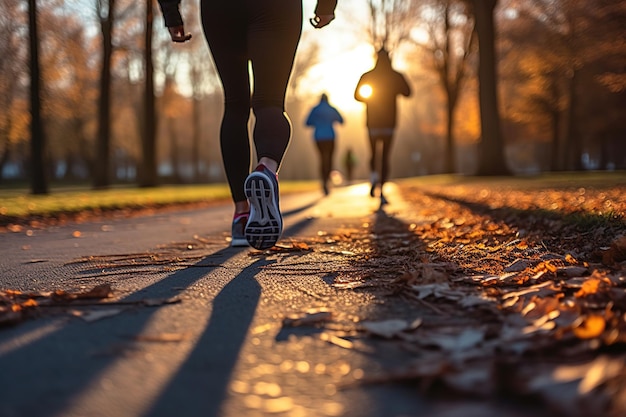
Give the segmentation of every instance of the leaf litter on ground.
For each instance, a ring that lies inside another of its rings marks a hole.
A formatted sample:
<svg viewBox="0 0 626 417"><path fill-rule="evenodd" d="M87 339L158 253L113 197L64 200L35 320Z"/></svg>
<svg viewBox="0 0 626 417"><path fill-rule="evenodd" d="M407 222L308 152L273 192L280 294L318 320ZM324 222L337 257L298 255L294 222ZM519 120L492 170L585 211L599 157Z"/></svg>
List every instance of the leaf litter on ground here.
<svg viewBox="0 0 626 417"><path fill-rule="evenodd" d="M540 400L558 415L577 416L595 415L620 416L626 413L626 226L626 185L598 191L583 188L539 190L470 186L403 187L404 198L416 209L399 219L380 211L366 228L353 230L349 239L336 239L337 243L368 242L354 249L361 274L339 273L334 282L335 289L356 291L379 287L391 289L390 295L413 301L431 309L428 317L416 319L417 326L410 326L405 318L394 317L376 322L364 319L354 325L360 335L347 338L351 344L359 337L375 337L405 346L416 358L401 368L366 376L355 383L361 384L414 381L424 392L444 385L450 391L465 395L502 396ZM333 334L328 321L324 321L326 339Z"/></svg>
<svg viewBox="0 0 626 417"><path fill-rule="evenodd" d="M372 222L331 232L322 232L306 242L294 240L263 252L250 251L250 256L308 253L315 251L345 257L332 285L338 291L357 291L384 288L385 302L393 302L389 297L401 297L430 311L423 317L391 317L385 320L370 320L366 317L346 320L339 313L321 309L285 317L282 327L311 327L320 329L319 338L334 346L371 353L362 341L372 338L400 345L415 357L401 368L364 376L345 385L399 382L415 383L423 393L444 387L451 393L489 397L500 396L541 400L557 415L578 416L594 415L620 416L626 414L626 248L626 185L602 189L521 189L473 184L459 186L403 186L403 195L414 210L397 218L379 210ZM102 286L85 292L26 294L10 290L0 291L0 326L14 324L40 311L43 305L86 303L107 304L107 310L82 313L85 321L116 314L110 307L110 287ZM142 267L169 268L188 267L205 254L193 254L206 243L198 236L195 241L154 254L134 254L98 259L87 258L76 261L87 264L97 262L118 275ZM293 265L283 264L266 267L276 271L301 268ZM145 300L149 306L178 300ZM159 341L170 340L168 336L155 338ZM258 332L267 331L265 324Z"/></svg>
<svg viewBox="0 0 626 417"><path fill-rule="evenodd" d="M177 298L160 299L120 300L115 298L113 289L109 283L97 285L88 290L71 292L66 290L24 292L15 290L0 290L0 327L12 326L32 318L39 317L49 314L63 314L75 317L79 317L88 322L92 322L119 314L124 311L123 306L145 306L150 307L177 303L181 300Z"/></svg>

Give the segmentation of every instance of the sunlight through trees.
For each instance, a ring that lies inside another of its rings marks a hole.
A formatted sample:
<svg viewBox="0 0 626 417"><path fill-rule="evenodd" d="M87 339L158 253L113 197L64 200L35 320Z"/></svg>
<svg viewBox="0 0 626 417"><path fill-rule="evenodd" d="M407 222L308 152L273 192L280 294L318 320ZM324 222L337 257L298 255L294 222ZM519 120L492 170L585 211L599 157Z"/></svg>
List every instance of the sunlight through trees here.
<svg viewBox="0 0 626 417"><path fill-rule="evenodd" d="M441 173L496 175L565 170L626 169L626 129L622 120L626 104L626 79L623 71L626 54L621 23L626 16L626 4L604 0L591 4L569 0L427 0L418 2L405 0L340 0L334 25L314 38L305 26L289 88L287 105L292 118L294 139L282 171L283 179L314 179L316 163L303 120L305 111L324 91L346 116L346 124L338 129L338 156L351 148L361 163L355 167L355 178L366 178L367 140L361 105L351 97L360 75L372 68L375 52L384 45L392 52L394 64L406 75L415 94L402 103L393 154L392 178ZM2 37L0 75L0 183L29 182L33 192L47 192L47 181L79 181L100 189L121 183L156 185L162 183L223 182L218 137L222 108L221 90L199 22L199 11L194 1L180 3L194 40L182 46L170 43L157 5L153 2L153 22L147 4L128 0L39 0L26 3L0 0L4 12L0 19L0 33ZM312 11L314 1L304 0L305 20ZM38 31L33 35L33 6L37 6Z"/></svg>

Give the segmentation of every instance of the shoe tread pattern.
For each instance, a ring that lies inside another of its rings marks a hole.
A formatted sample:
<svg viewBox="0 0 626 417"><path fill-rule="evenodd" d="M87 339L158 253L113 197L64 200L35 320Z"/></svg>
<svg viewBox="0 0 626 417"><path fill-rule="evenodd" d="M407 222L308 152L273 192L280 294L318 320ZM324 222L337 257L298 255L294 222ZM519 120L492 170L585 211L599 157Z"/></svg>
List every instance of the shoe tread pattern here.
<svg viewBox="0 0 626 417"><path fill-rule="evenodd" d="M258 172L253 172L247 177L245 185L245 192L250 204L250 216L245 231L245 235L248 242L254 248L261 250L270 248L275 245L282 233L282 219L275 194L277 191L271 181L266 174Z"/></svg>

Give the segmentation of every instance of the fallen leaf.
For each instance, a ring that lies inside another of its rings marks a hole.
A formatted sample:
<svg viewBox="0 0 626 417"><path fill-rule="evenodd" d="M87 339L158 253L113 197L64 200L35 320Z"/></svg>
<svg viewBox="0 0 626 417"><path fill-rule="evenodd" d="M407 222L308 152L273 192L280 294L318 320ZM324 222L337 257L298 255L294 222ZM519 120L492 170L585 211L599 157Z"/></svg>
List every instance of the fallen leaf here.
<svg viewBox="0 0 626 417"><path fill-rule="evenodd" d="M36 300L31 299L29 299L20 304L21 309L22 308L31 308L36 307L39 305Z"/></svg>
<svg viewBox="0 0 626 417"><path fill-rule="evenodd" d="M132 339L136 341L143 342L162 342L166 343L173 342L179 342L187 339L191 336L186 333L160 333L158 334L148 334L133 336Z"/></svg>
<svg viewBox="0 0 626 417"><path fill-rule="evenodd" d="M579 266L574 266L570 265L570 266L561 267L558 269L558 273L564 275L569 278L579 277L584 275L588 273L588 268Z"/></svg>
<svg viewBox="0 0 626 417"><path fill-rule="evenodd" d="M321 310L319 311L313 311L307 312L301 315L295 315L287 317L283 319L283 324L290 327L313 325L329 321L331 320L333 316L332 312L325 310Z"/></svg>
<svg viewBox="0 0 626 417"><path fill-rule="evenodd" d="M153 299L145 299L138 302L146 306L151 307L172 304L176 304L181 302L181 298L157 298Z"/></svg>
<svg viewBox="0 0 626 417"><path fill-rule="evenodd" d="M325 332L320 334L320 339L322 340L343 348L346 349L351 349L354 347L354 343L348 340Z"/></svg>
<svg viewBox="0 0 626 417"><path fill-rule="evenodd" d="M601 356L593 361L590 368L586 373L579 386L579 392L582 394L586 394L590 392L599 385L612 378L622 374L625 366L624 363L624 358L619 358L613 359L606 356Z"/></svg>
<svg viewBox="0 0 626 417"><path fill-rule="evenodd" d="M365 288L375 286L379 284L368 282L356 281L352 281L350 282L337 282L333 283L333 287L341 289L348 289Z"/></svg>
<svg viewBox="0 0 626 417"><path fill-rule="evenodd" d="M532 266L532 262L524 259L518 259L513 262L505 267L504 270L506 272L520 272Z"/></svg>
<svg viewBox="0 0 626 417"><path fill-rule="evenodd" d="M461 392L465 394L474 394L482 397L486 397L493 392L494 386L490 367L473 366L475 367L466 368L456 372L452 372L445 375L442 378L446 385L458 392Z"/></svg>
<svg viewBox="0 0 626 417"><path fill-rule="evenodd" d="M73 298L82 299L101 299L110 297L112 294L112 289L110 284L102 284L96 286L90 290L86 292L82 293L73 294L69 295Z"/></svg>
<svg viewBox="0 0 626 417"><path fill-rule="evenodd" d="M474 307L479 305L494 304L495 300L494 299L482 296L469 295L459 300L459 305L463 307Z"/></svg>
<svg viewBox="0 0 626 417"><path fill-rule="evenodd" d="M606 265L612 265L626 260L626 235L617 238L612 242L609 249L604 252L603 257L603 263Z"/></svg>
<svg viewBox="0 0 626 417"><path fill-rule="evenodd" d="M268 323L265 323L267 324L257 326L251 330L251 334L256 335L261 334L269 330L273 327L272 324Z"/></svg>
<svg viewBox="0 0 626 417"><path fill-rule="evenodd" d="M372 334L389 339L397 335L398 333L417 328L421 323L421 319L418 319L411 322L400 319L389 319L391 320L377 321L366 321L361 323L361 328L366 331Z"/></svg>
<svg viewBox="0 0 626 417"><path fill-rule="evenodd" d="M457 334L431 333L424 336L423 341L420 343L436 346L446 351L460 351L468 349L477 345L483 341L485 337L485 329L481 328L469 328L461 331Z"/></svg>
<svg viewBox="0 0 626 417"><path fill-rule="evenodd" d="M98 310L94 310L82 311L78 313L75 312L74 314L79 316L82 319L88 322L91 322L116 315L122 312L122 309L100 309Z"/></svg>
<svg viewBox="0 0 626 417"><path fill-rule="evenodd" d="M601 316L597 315L589 315L583 320L581 324L573 329L574 335L580 339L589 339L597 337L601 335L604 331L606 327L606 323L605 319Z"/></svg>

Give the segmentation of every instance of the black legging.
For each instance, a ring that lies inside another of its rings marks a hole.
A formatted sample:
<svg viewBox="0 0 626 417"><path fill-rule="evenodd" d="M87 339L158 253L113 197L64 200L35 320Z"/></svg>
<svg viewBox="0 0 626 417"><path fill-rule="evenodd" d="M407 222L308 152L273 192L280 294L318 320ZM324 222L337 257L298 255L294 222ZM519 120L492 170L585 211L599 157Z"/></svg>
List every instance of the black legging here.
<svg viewBox="0 0 626 417"><path fill-rule="evenodd" d="M323 184L330 178L330 174L332 169L332 164L335 144L334 140L326 140L324 141L316 141L316 144L319 151L320 159L320 173Z"/></svg>
<svg viewBox="0 0 626 417"><path fill-rule="evenodd" d="M202 0L201 7L203 29L224 89L225 105L220 134L220 141L223 161L233 200L237 202L246 200L243 185L250 169L251 152L248 131L248 123L251 107L256 119L253 136L257 157L269 157L280 164L290 141L291 124L284 110L285 94L302 28L302 2L297 0ZM252 66L254 91L251 98L250 82L248 70L249 60Z"/></svg>
<svg viewBox="0 0 626 417"><path fill-rule="evenodd" d="M392 135L371 135L369 139L371 152L370 167L371 172L378 172L377 167L377 162L381 163L379 181L381 186L389 179L390 157L392 141ZM378 143L381 143L382 149L378 150ZM381 161L378 161L379 157Z"/></svg>

